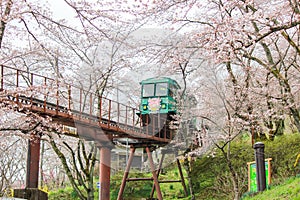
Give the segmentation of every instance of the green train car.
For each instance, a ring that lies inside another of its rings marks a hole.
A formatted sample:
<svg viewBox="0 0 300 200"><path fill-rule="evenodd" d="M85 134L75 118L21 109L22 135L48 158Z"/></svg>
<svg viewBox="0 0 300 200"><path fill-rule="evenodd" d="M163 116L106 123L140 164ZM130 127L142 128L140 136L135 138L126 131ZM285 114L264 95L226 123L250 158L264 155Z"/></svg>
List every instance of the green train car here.
<svg viewBox="0 0 300 200"><path fill-rule="evenodd" d="M180 87L178 83L173 79L166 77L161 77L157 78L151 78L144 80L140 82L141 86L141 96L140 111L139 115L142 121L144 127L146 127L149 134L161 137L172 137L170 131L170 122L174 120L173 116L177 113L177 100Z"/></svg>
<svg viewBox="0 0 300 200"><path fill-rule="evenodd" d="M163 113L176 114L177 112L177 103L176 99L178 96L178 91L180 88L179 84L174 80L170 78L166 77L162 77L160 78L151 78L144 80L140 82L142 88L141 91L141 100L140 109L142 116L143 114L158 113Z"/></svg>

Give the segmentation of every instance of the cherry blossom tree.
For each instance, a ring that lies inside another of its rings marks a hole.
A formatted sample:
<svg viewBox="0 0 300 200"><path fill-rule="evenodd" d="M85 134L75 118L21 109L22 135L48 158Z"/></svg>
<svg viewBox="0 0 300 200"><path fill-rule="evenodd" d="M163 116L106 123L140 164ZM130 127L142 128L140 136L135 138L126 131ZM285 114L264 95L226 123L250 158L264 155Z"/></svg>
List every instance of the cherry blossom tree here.
<svg viewBox="0 0 300 200"><path fill-rule="evenodd" d="M291 117L293 124L299 130L299 113L298 98L296 86L298 85L297 65L298 53L297 42L298 44L299 6L298 1L287 1L281 0L269 2L253 1L232 1L181 1L141 2L139 14L146 16L154 20L154 16L159 18L154 22L162 24L166 27L171 27L174 31L165 37L170 39L148 44L140 49L146 52L161 64L166 63L170 66L178 66L193 59L200 64L202 59L212 60L216 67L223 66L229 78L231 86L234 90L231 102L232 109L240 110L235 114L251 126L262 126L268 129L268 134L271 138L278 133L282 133L284 118ZM199 65L192 66L196 69ZM284 9L287 12L279 12ZM195 71L196 76L199 71ZM252 100L260 100L255 102Z"/></svg>
<svg viewBox="0 0 300 200"><path fill-rule="evenodd" d="M120 52L126 42L129 33L134 26L127 30L118 24L119 28L113 24L114 20L100 12L104 7L98 4L95 8L93 2L73 2L65 1L65 5L71 8L77 17L77 24L69 24L64 20L57 20L53 18L50 8L45 4L40 5L35 1L2 1L1 6L6 10L3 14L2 23L1 46L1 64L13 66L20 69L24 69L29 72L37 71L62 82L70 82L76 84L82 84L82 87L88 87L88 92L97 92L101 97L111 86L113 82L112 75L122 70L127 64L124 56ZM75 189L82 198L86 198L93 199L93 180L92 176L81 177L81 172L93 174L93 169L95 165L96 145L93 151L94 157L85 156L86 160L89 164L88 169L83 169L82 158L73 163L74 170L78 172L75 179L69 172L67 173ZM24 116L16 114L20 119L16 120L22 124L14 124L8 127L3 127L3 131L9 129L16 131L27 132L43 132L44 135L50 135L51 130L60 129L58 125L53 124L52 128L47 129L42 118L39 120L37 114L35 120L30 119L32 114L28 113ZM55 142L50 138L50 144L61 159L65 170L70 172L70 168L64 161L66 157L57 147ZM83 184L86 179L90 180L86 186L88 197L85 197L78 189L78 183L74 180L79 177L79 184ZM14 42L8 33L18 33L18 37L14 37ZM76 83L74 83L74 77L70 75L71 70L75 71L74 76L77 75ZM82 141L77 148L82 150L86 147ZM22 44L21 50L17 47L16 40ZM67 142L63 144L70 150L73 150ZM84 77L82 71L88 72ZM89 82L85 81L87 76L89 77ZM60 67L63 63L64 68ZM80 163L79 167L75 164ZM102 22L103 26L99 27ZM3 111L7 114L7 110Z"/></svg>
<svg viewBox="0 0 300 200"><path fill-rule="evenodd" d="M146 69L154 75L173 75L183 86L183 93L192 93L200 104L193 112L194 116L200 116L222 133L214 138L225 141L227 146L243 130L247 130L252 137L266 137L271 139L275 136L283 133L285 125L290 122L292 128L300 133L299 98L299 44L300 6L297 0L275 0L271 1L249 0L205 0L201 1L187 0L174 1L170 0L155 1L145 0L131 2L125 1L118 2L109 0L103 1L75 1L63 0L64 4L76 18L62 20L55 18L48 3L41 4L36 1L21 1L7 0L1 2L0 35L0 63L24 69L29 72L38 71L66 82L79 84L91 91L97 92L99 96L112 94L117 83L124 82L124 73L137 73L139 78L144 76ZM149 38L137 37L133 35L139 32L144 34L146 29L153 31L158 25L160 36L150 34ZM231 172L236 200L238 197L239 186L233 168ZM15 123L14 128L39 128L35 127ZM230 169L230 152L224 155ZM134 97L130 97L133 101L138 102ZM223 150L226 146L218 146Z"/></svg>
<svg viewBox="0 0 300 200"><path fill-rule="evenodd" d="M58 41L58 37L50 40L51 30L60 28L66 30L72 33L75 38L81 32L67 25L61 21L56 21L52 18L49 7L46 5L36 1L1 1L2 12L1 15L1 64L9 65L21 69L26 69L27 72L32 72L38 69L39 73L44 72L46 75L60 79L64 78L64 72L59 65L62 63L68 63L67 57L71 54L61 54L61 52L57 50L62 44L56 45L55 39ZM49 131L46 127L52 130L59 129L61 133L60 125L54 124L50 128L44 124L48 122L43 117L26 112L24 114L13 111L14 105L1 104L1 111L3 118L11 123L1 123L1 131L10 131L10 136L13 132L17 132L20 137L26 139L26 133L38 132L39 135L48 134ZM4 187L6 187L13 183L13 178L10 183L5 183ZM71 38L65 36L66 40ZM91 183L89 187L94 187ZM7 138L4 134L3 139ZM15 34L14 38L10 37ZM7 158L11 155L7 154ZM8 172L6 176L10 176ZM21 48L18 47L19 44Z"/></svg>
<svg viewBox="0 0 300 200"><path fill-rule="evenodd" d="M14 185L20 187L25 185L24 177L23 176L26 172L25 166L26 164L26 153L27 147L27 143L19 138L12 135L8 132L3 132L5 133L1 133L1 138L3 138L2 134L6 135L6 139L1 141L1 146L0 150L2 155L0 161L1 166L0 169L1 176L0 177L0 196L9 196L10 190Z"/></svg>
<svg viewBox="0 0 300 200"><path fill-rule="evenodd" d="M172 1L168 0L164 1L138 1L139 8L137 12L139 16L143 16L154 24L158 24L162 27L172 29L172 34L168 34L165 40L149 43L139 49L157 62L169 66L168 71L174 71L174 66L181 66L187 63L191 64L191 59L195 60L194 71L190 77L198 77L196 80L188 79L187 83L194 83L195 80L210 81L206 79L200 78L205 69L201 69L197 64L204 60L210 61L211 65L205 70L220 71L221 83L225 87L221 90L216 87L208 92L215 91L223 101L219 107L215 99L211 99L206 108L202 109L200 115L204 116L211 121L216 122L224 131L227 126L231 130L224 132L228 140L224 138L226 145L237 135L241 132L241 128L248 130L253 137L265 135L272 139L275 134L282 134L284 123L290 120L299 132L299 110L298 87L299 83L298 62L299 52L298 47L299 39L299 2L281 0L268 2L258 1L237 1L233 0L215 1ZM198 81L199 90L195 93L198 99L204 99L209 96L207 91L201 90L199 85L207 83ZM238 199L238 183L234 185L235 199ZM211 112L212 104L217 104L212 108L218 108L215 112ZM219 113L223 115L223 120L218 119ZM233 180L236 174L232 170ZM130 11L137 11L132 7ZM207 72L202 75L207 77ZM266 127L267 133L263 134Z"/></svg>
<svg viewBox="0 0 300 200"><path fill-rule="evenodd" d="M94 179L95 167L97 160L97 148L93 141L90 145L87 145L85 141L81 139L73 139L71 143L69 137L65 138L64 136L59 136L59 132L55 133L56 132L47 135L47 140L52 147L53 150L60 160L64 170L72 186L80 199L94 199ZM82 185L83 190L79 189Z"/></svg>

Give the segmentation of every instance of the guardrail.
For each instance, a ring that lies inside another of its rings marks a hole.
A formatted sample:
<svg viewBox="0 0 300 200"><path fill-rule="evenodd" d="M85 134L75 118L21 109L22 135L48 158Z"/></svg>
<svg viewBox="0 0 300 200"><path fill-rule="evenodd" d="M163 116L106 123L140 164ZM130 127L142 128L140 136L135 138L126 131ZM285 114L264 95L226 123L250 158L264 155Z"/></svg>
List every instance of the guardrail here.
<svg viewBox="0 0 300 200"><path fill-rule="evenodd" d="M153 136L153 140L164 141L168 141L171 136L166 134L167 126L163 126L164 130L158 132L154 129L158 129L154 125L150 126L144 126L141 121L139 115L139 110L130 106L125 105L116 101L109 99L70 84L65 83L61 80L46 77L41 75L7 66L1 65L0 90L6 94L8 99L29 108L33 106L37 107L46 114L50 111L56 115L63 114L71 116L77 119L87 120L92 123L106 124L108 128L112 127L116 127L123 130L130 130L130 133L136 132L140 136ZM152 121L160 121L156 119Z"/></svg>

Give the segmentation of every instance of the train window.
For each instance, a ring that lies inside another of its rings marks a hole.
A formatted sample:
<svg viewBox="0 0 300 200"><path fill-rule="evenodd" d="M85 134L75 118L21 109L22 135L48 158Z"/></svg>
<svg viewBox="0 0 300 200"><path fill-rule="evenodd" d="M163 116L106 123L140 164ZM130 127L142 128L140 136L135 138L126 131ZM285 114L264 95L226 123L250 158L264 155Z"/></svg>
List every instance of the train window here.
<svg viewBox="0 0 300 200"><path fill-rule="evenodd" d="M154 84L147 84L143 85L143 97L149 97L154 96Z"/></svg>
<svg viewBox="0 0 300 200"><path fill-rule="evenodd" d="M167 96L168 94L168 83L157 83L156 86L156 94L154 95L159 96Z"/></svg>

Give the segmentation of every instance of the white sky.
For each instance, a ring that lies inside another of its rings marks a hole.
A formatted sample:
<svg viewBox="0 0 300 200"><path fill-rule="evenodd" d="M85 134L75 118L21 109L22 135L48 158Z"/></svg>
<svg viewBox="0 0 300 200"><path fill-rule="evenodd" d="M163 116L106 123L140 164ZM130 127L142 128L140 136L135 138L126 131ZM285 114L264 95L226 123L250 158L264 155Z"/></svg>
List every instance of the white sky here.
<svg viewBox="0 0 300 200"><path fill-rule="evenodd" d="M58 19L64 19L69 20L74 17L75 17L75 13L73 9L64 2L64 0L46 0L46 1L51 7L51 11L53 12L53 16Z"/></svg>

